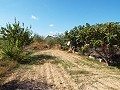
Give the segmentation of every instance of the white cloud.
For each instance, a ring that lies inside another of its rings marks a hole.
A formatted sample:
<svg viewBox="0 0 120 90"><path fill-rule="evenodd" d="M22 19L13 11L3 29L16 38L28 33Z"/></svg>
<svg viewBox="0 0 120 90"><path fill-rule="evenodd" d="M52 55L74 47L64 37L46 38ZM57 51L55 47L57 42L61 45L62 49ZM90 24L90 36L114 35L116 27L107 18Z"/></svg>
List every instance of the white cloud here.
<svg viewBox="0 0 120 90"><path fill-rule="evenodd" d="M38 20L38 17L37 17L33 15L32 14L31 19L36 20Z"/></svg>
<svg viewBox="0 0 120 90"><path fill-rule="evenodd" d="M54 27L54 24L50 24L49 27Z"/></svg>

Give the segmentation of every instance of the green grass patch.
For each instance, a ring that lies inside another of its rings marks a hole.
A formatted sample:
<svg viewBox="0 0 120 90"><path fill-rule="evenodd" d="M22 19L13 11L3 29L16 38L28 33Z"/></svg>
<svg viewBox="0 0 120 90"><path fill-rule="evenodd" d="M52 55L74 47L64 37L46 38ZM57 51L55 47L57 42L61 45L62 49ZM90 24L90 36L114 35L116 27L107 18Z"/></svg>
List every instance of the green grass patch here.
<svg viewBox="0 0 120 90"><path fill-rule="evenodd" d="M83 71L79 70L73 70L69 71L70 76L71 75L75 75L84 74L90 74L90 72L86 71L81 70Z"/></svg>

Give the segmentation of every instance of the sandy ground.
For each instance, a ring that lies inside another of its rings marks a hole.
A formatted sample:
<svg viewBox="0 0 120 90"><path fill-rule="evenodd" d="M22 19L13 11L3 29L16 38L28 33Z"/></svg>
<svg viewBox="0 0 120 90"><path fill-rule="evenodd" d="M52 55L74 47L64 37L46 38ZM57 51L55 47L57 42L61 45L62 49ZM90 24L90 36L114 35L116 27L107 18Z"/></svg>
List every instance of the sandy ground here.
<svg viewBox="0 0 120 90"><path fill-rule="evenodd" d="M33 56L38 56L42 54L52 56L57 58L53 59L49 58L51 59L46 60L46 58L42 58L45 62L41 64L35 65L21 65L20 67L9 73L8 73L1 78L0 79L0 86L1 84L0 90L120 90L120 72L118 69L106 67L105 65L92 62L93 61L89 61L82 57L75 54L68 53L64 51L56 50L45 50L47 51L42 51L34 53ZM58 61L57 63L53 63L54 59L55 61L59 60Z"/></svg>

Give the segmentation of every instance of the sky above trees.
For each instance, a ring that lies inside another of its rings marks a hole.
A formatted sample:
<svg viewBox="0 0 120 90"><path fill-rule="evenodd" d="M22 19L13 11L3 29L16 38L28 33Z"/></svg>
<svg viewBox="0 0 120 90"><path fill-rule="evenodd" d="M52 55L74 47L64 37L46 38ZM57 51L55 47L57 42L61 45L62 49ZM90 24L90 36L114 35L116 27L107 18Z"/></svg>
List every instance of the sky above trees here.
<svg viewBox="0 0 120 90"><path fill-rule="evenodd" d="M26 26L32 25L32 31L41 35L47 36L48 35L52 35L56 33L61 33L67 30L69 30L78 25L83 25L86 23L94 24L99 23L111 22L111 21L115 22L119 22L120 20L120 10L119 12L120 4L120 0L0 0L0 26L5 26L9 21L10 23L14 22L14 18L16 17L20 22L24 22Z"/></svg>

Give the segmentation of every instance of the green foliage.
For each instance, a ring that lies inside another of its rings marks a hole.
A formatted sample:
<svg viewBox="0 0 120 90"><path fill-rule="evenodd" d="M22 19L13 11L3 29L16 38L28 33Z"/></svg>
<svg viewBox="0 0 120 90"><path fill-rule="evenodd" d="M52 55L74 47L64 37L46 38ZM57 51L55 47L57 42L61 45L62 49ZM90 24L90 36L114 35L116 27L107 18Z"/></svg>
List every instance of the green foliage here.
<svg viewBox="0 0 120 90"><path fill-rule="evenodd" d="M29 31L31 28L32 27L28 28L29 27L25 28L24 27L24 23L22 27L21 28L19 21L17 24L16 19L14 24L7 24L6 27L1 27L0 33L2 37L1 36L2 43L0 47L1 49L2 57L5 59L7 59L19 61L23 58L22 57L23 50L25 46L30 44L32 41L32 39L31 34L33 34Z"/></svg>
<svg viewBox="0 0 120 90"><path fill-rule="evenodd" d="M41 42L45 42L44 38L45 39L44 37L37 34L35 34L33 38L33 41L36 42L40 43Z"/></svg>
<svg viewBox="0 0 120 90"><path fill-rule="evenodd" d="M116 54L116 51L118 51L120 47L120 24L117 22L108 22L110 23L99 24L93 25L91 25L87 23L86 22L86 26L81 26L81 25L77 27L75 27L68 32L67 30L65 33L65 37L67 41L71 41L71 46L76 48L80 48L78 49L83 51L81 52L84 52L86 48L85 44L89 44L89 48L93 48L93 50L94 50L108 63L112 62L113 64L114 60L110 60L112 59L110 58ZM101 53L98 48L102 49ZM117 48L116 50L114 46L118 47Z"/></svg>
<svg viewBox="0 0 120 90"><path fill-rule="evenodd" d="M85 53L83 52L87 51L88 47L89 49L89 44L86 44L82 47L81 48L82 53Z"/></svg>
<svg viewBox="0 0 120 90"><path fill-rule="evenodd" d="M56 43L62 46L64 44L65 38L64 40L64 35L62 34L58 34L54 37L56 42Z"/></svg>
<svg viewBox="0 0 120 90"><path fill-rule="evenodd" d="M47 36L45 39L46 44L49 45L49 46L51 49L54 45L55 47L56 42L54 37L52 36Z"/></svg>
<svg viewBox="0 0 120 90"><path fill-rule="evenodd" d="M60 45L63 50L67 50L68 48L68 46L66 44L66 39L64 34L58 34L54 37L55 39L55 41L57 45Z"/></svg>
<svg viewBox="0 0 120 90"><path fill-rule="evenodd" d="M1 46L2 52L1 50L2 55L4 58L5 59L13 59L14 61L15 57L17 60L19 58L19 54L21 51L15 47L11 45L7 46L9 45L4 44L2 45Z"/></svg>
<svg viewBox="0 0 120 90"><path fill-rule="evenodd" d="M72 46L75 46L76 47L78 43L77 40L78 40L77 37L78 39L79 28L75 27L71 30L70 31L67 35L67 39L70 41L71 41Z"/></svg>

